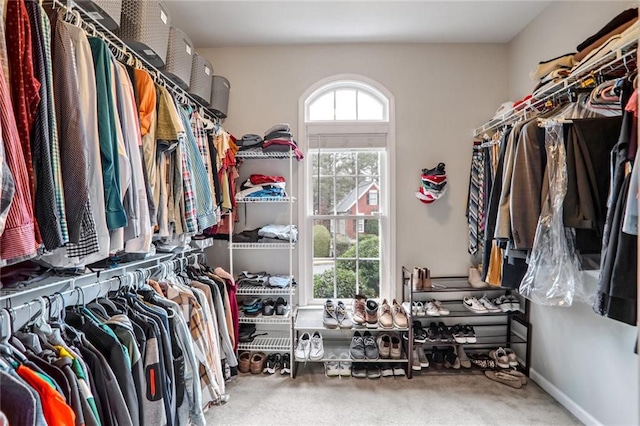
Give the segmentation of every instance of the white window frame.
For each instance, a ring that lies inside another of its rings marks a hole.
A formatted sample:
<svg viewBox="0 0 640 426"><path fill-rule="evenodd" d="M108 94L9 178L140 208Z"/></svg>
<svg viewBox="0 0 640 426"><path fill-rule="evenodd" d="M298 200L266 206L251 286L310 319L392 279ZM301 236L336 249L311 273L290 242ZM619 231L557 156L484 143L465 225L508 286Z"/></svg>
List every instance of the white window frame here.
<svg viewBox="0 0 640 426"><path fill-rule="evenodd" d="M346 79L329 82L318 88L305 99L304 112L304 119L305 123L360 122L389 122L390 116L389 97L385 95L383 91L379 90L376 86L354 79ZM335 92L341 89L351 89L356 91L356 97L355 112L357 118L358 112L357 92L365 93L370 96L379 101L383 108L383 116L381 120L368 120L364 119L348 120L343 120L335 119ZM320 97L330 92L334 92L334 120L310 120L310 106Z"/></svg>
<svg viewBox="0 0 640 426"><path fill-rule="evenodd" d="M378 206L379 204L379 192L376 188L376 190L371 190L367 192L367 205L370 206L374 206L372 205ZM375 204L371 203L371 195L374 194L375 194Z"/></svg>
<svg viewBox="0 0 640 426"><path fill-rule="evenodd" d="M342 133L348 134L379 133L386 134L386 160L381 170L379 194L383 196L385 200L378 199L381 243L380 251L381 266L380 298L392 299L397 297L397 275L396 228L395 163L395 98L386 88L379 83L367 77L351 74L340 74L323 79L308 88L299 98L298 145L305 152L309 152L308 135ZM354 83L377 90L386 101L386 121L336 121L308 122L308 101L325 92L340 87L346 87L345 83ZM311 164L306 160L300 163L298 178L298 185L303 195L298 205L298 225L300 229L298 269L299 281L299 305L304 306L323 303L313 297L313 224L309 214L310 199L311 195L306 186L310 178Z"/></svg>

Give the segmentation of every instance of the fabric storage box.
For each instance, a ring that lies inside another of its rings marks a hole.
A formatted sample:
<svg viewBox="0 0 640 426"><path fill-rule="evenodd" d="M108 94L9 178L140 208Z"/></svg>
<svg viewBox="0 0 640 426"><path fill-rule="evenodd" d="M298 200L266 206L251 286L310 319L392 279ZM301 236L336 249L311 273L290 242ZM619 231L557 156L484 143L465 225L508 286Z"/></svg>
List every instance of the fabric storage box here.
<svg viewBox="0 0 640 426"><path fill-rule="evenodd" d="M186 90L189 86L193 61L194 46L188 36L183 31L171 26L167 52L166 65L163 70L166 75L182 88Z"/></svg>
<svg viewBox="0 0 640 426"><path fill-rule="evenodd" d="M211 98L213 70L211 63L202 56L195 52L193 56L193 62L188 92L205 106L209 106Z"/></svg>
<svg viewBox="0 0 640 426"><path fill-rule="evenodd" d="M170 29L170 17L166 9L162 3L158 1L150 0L141 1L137 0L123 0L121 19L121 25L119 33L121 39L133 49L140 54L152 65L156 67L161 67L165 65Z"/></svg>
<svg viewBox="0 0 640 426"><path fill-rule="evenodd" d="M230 83L225 77L213 75L212 83L211 102L209 108L215 115L221 118L227 118L228 107L230 92Z"/></svg>
<svg viewBox="0 0 640 426"><path fill-rule="evenodd" d="M87 13L90 17L98 22L110 31L117 31L120 26L122 5L122 0L75 0L79 7Z"/></svg>

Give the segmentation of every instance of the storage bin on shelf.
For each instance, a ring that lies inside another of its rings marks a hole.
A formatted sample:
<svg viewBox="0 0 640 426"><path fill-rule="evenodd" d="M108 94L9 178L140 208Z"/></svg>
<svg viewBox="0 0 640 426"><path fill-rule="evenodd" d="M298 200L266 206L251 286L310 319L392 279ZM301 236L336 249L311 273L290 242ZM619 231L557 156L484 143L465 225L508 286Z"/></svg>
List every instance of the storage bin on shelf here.
<svg viewBox="0 0 640 426"><path fill-rule="evenodd" d="M162 71L171 79L183 89L188 90L193 62L194 46L190 39L184 32L177 28L171 26L168 44L166 64Z"/></svg>
<svg viewBox="0 0 640 426"><path fill-rule="evenodd" d="M162 2L151 0L140 1L136 0L124 0L122 6L121 25L119 33L120 38L133 49L140 54L152 65L156 67L161 67L165 65L170 29L170 16Z"/></svg>
<svg viewBox="0 0 640 426"><path fill-rule="evenodd" d="M193 56L193 62L188 92L205 106L209 106L211 100L212 86L213 68L211 64L207 59L195 52Z"/></svg>
<svg viewBox="0 0 640 426"><path fill-rule="evenodd" d="M79 7L83 10L93 19L97 21L106 28L111 31L117 31L120 26L122 6L122 0L75 0Z"/></svg>
<svg viewBox="0 0 640 426"><path fill-rule="evenodd" d="M214 75L212 82L211 102L209 109L217 116L221 118L227 118L230 90L230 83L226 77Z"/></svg>

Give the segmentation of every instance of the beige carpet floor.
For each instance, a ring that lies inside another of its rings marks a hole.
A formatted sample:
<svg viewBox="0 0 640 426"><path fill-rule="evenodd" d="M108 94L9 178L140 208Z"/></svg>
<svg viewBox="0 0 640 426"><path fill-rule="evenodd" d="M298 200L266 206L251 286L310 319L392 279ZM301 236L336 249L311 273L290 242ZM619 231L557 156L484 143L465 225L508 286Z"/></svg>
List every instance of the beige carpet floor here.
<svg viewBox="0 0 640 426"><path fill-rule="evenodd" d="M308 366L300 370L296 380L278 375L270 376L241 375L228 384L229 401L225 405L212 408L206 415L208 424L223 425L330 425L334 426L379 425L492 425L577 425L582 424L541 388L531 381L526 386L519 390L492 381L481 375L416 376L412 379L400 378L383 378L375 380L347 378L326 378L321 370L315 371Z"/></svg>

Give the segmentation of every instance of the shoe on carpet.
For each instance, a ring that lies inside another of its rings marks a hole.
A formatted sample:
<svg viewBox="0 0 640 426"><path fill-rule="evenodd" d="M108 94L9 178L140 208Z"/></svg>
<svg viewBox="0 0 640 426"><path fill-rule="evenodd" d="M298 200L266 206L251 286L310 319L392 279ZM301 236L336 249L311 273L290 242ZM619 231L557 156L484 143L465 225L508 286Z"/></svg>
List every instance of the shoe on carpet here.
<svg viewBox="0 0 640 426"><path fill-rule="evenodd" d="M484 288L489 287L489 284L482 280L480 272L477 268L473 267L469 269L469 274L468 281L472 288Z"/></svg>
<svg viewBox="0 0 640 426"><path fill-rule="evenodd" d="M509 365L512 367L518 367L519 363L518 362L517 356L514 351L510 348L504 348L506 354L507 354L509 361Z"/></svg>
<svg viewBox="0 0 640 426"><path fill-rule="evenodd" d="M248 350L239 354L238 363L238 371L242 373L249 373L250 371L251 359L251 354Z"/></svg>
<svg viewBox="0 0 640 426"><path fill-rule="evenodd" d="M392 365L393 371L393 375L398 377L405 376L406 374L404 364L400 363L396 363Z"/></svg>
<svg viewBox="0 0 640 426"><path fill-rule="evenodd" d="M323 339L321 334L316 330L311 337L311 343L309 353L309 359L313 361L317 361L321 360L324 356L324 352Z"/></svg>
<svg viewBox="0 0 640 426"><path fill-rule="evenodd" d="M364 341L362 336L359 331L356 331L353 336L351 341L350 348L349 352L352 359L357 360L361 360L365 359L365 350Z"/></svg>
<svg viewBox="0 0 640 426"><path fill-rule="evenodd" d="M365 309L366 315L366 328L378 328L378 314L379 304L374 300L370 299L366 301Z"/></svg>
<svg viewBox="0 0 640 426"><path fill-rule="evenodd" d="M356 295L354 300L352 309L353 313L353 321L356 325L363 326L366 322L366 314L365 310L366 302L366 297L362 295Z"/></svg>
<svg viewBox="0 0 640 426"><path fill-rule="evenodd" d="M311 337L308 332L304 332L299 338L298 343L294 352L295 358L296 361L305 362L309 359L310 353Z"/></svg>
<svg viewBox="0 0 640 426"><path fill-rule="evenodd" d="M277 353L272 353L267 356L265 366L263 372L263 373L268 374L273 374L277 371L276 370L280 368L281 360L281 354Z"/></svg>
<svg viewBox="0 0 640 426"><path fill-rule="evenodd" d="M362 336L364 347L364 351L366 359L371 360L375 360L379 359L379 351L375 339L369 331L365 331Z"/></svg>
<svg viewBox="0 0 640 426"><path fill-rule="evenodd" d="M290 354L288 353L284 353L286 354L283 354L281 363L282 367L281 366L280 374L283 375L290 374L291 372Z"/></svg>
<svg viewBox="0 0 640 426"><path fill-rule="evenodd" d="M511 369L507 369L502 371L503 373L511 375L518 378L523 386L527 384L528 380L527 381L527 376L523 373L519 371Z"/></svg>
<svg viewBox="0 0 640 426"><path fill-rule="evenodd" d="M406 313L403 307L393 298L392 307L393 325L397 328L404 329L408 328L408 318Z"/></svg>
<svg viewBox="0 0 640 426"><path fill-rule="evenodd" d="M366 378L367 376L367 371L366 367L364 363L353 362L352 365L351 369L351 373L352 377L357 378Z"/></svg>
<svg viewBox="0 0 640 426"><path fill-rule="evenodd" d="M374 364L370 364L368 365L367 366L367 378L372 379L377 379L381 377L381 371L378 365Z"/></svg>
<svg viewBox="0 0 640 426"><path fill-rule="evenodd" d="M520 379L518 377L498 371L485 371L484 373L486 377L494 381L504 384L513 388L519 389L523 387Z"/></svg>
<svg viewBox="0 0 640 426"><path fill-rule="evenodd" d="M465 307L466 308L472 312L480 314L484 314L488 313L488 310L483 306L480 303L475 297L465 297L462 302Z"/></svg>
<svg viewBox="0 0 640 426"><path fill-rule="evenodd" d="M422 367L420 362L418 353L417 348L414 348L412 352L411 363L411 369L415 371L421 371Z"/></svg>
<svg viewBox="0 0 640 426"><path fill-rule="evenodd" d="M500 347L499 349L489 351L489 356L496 362L497 366L504 369L510 368L508 355L504 349Z"/></svg>
<svg viewBox="0 0 640 426"><path fill-rule="evenodd" d="M336 318L341 329L349 329L353 327L353 323L346 309L346 307L342 301L338 301L337 305L335 310Z"/></svg>
<svg viewBox="0 0 640 426"><path fill-rule="evenodd" d="M464 349L463 345L458 345L456 349L456 350L460 364L461 367L467 369L471 368L471 362L466 353Z"/></svg>
<svg viewBox="0 0 640 426"><path fill-rule="evenodd" d="M265 354L261 352L256 352L258 353L254 353L251 357L251 361L250 372L253 374L259 374L263 372L265 363L266 361L266 356Z"/></svg>
<svg viewBox="0 0 640 426"><path fill-rule="evenodd" d="M429 366L429 361L425 354L423 346L419 346L415 349L417 349L418 359L421 367L424 368L428 368Z"/></svg>
<svg viewBox="0 0 640 426"><path fill-rule="evenodd" d="M388 329L392 329L394 325L392 312L391 307L385 298L381 304L380 303L378 317L378 322L381 328Z"/></svg>
<svg viewBox="0 0 640 426"><path fill-rule="evenodd" d="M329 361L324 361L325 377L338 377L340 374L340 367L338 359L336 355L332 353L330 353L327 358Z"/></svg>
<svg viewBox="0 0 640 426"><path fill-rule="evenodd" d="M338 320L336 316L336 307L332 300L327 299L324 305L323 316L323 324L325 328L332 329L338 328L339 324Z"/></svg>
<svg viewBox="0 0 640 426"><path fill-rule="evenodd" d="M378 346L379 354L380 358L386 359L390 358L391 354L391 336L386 333L382 333L378 335L376 341Z"/></svg>

